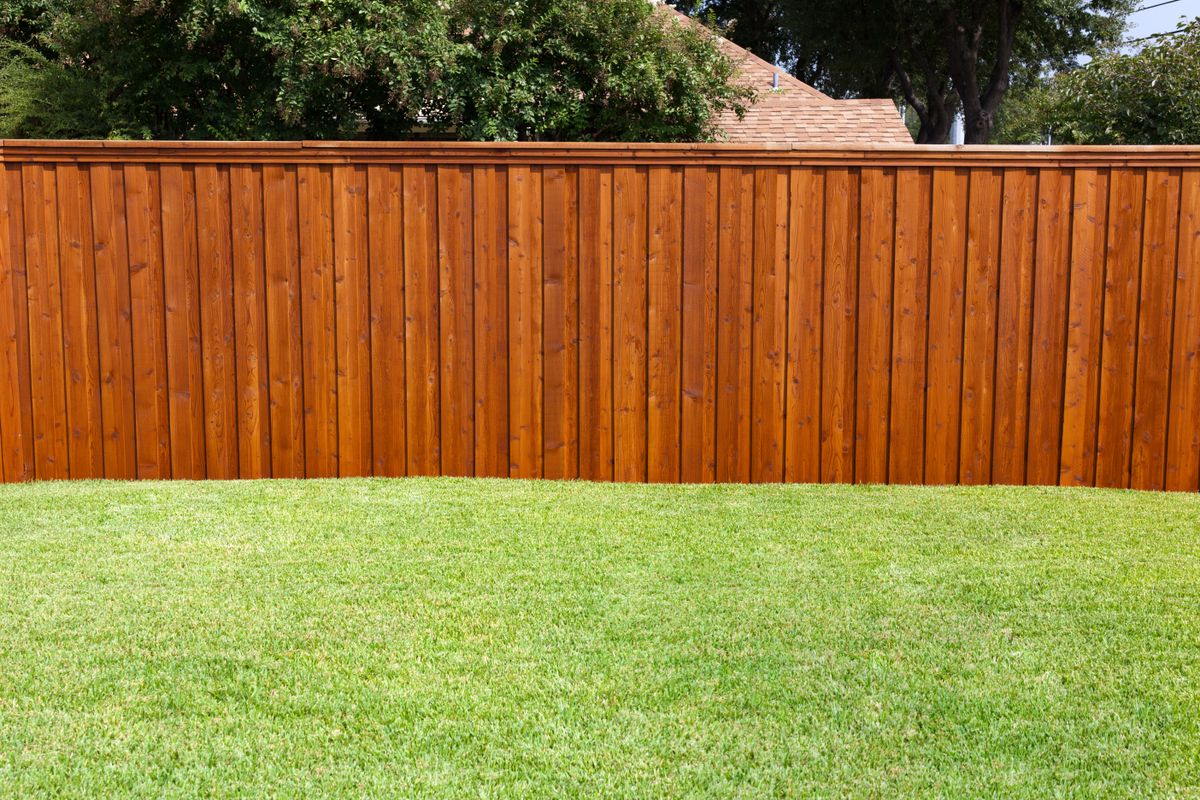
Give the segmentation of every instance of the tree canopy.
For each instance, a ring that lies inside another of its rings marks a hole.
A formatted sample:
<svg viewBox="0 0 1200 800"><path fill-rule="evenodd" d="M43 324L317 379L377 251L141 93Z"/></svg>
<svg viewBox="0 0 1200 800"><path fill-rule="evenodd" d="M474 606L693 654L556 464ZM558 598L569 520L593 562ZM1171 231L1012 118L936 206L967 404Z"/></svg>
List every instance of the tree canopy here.
<svg viewBox="0 0 1200 800"><path fill-rule="evenodd" d="M1200 144L1200 17L1172 32L1156 38L1136 53L1104 55L1081 67L1058 74L1016 97L1004 113L998 137L1003 141L1029 144L1049 138L1057 143L1100 144Z"/></svg>
<svg viewBox="0 0 1200 800"><path fill-rule="evenodd" d="M0 0L0 135L38 137L218 138L404 138L421 135L489 140L592 140L705 141L720 137L715 121L723 111L743 112L753 93L735 81L736 67L706 31L655 12L645 0L239 0Z"/></svg>
<svg viewBox="0 0 1200 800"><path fill-rule="evenodd" d="M766 59L780 64L808 83L836 96L892 96L906 100L920 119L919 143L945 142L956 113L961 110L965 120L965 140L969 143L985 143L991 136L1002 101L1012 86L1028 84L1043 72L1071 66L1081 54L1097 54L1116 43L1125 28L1125 18L1136 0L690 0L691 11L709 15L729 29L729 37Z"/></svg>

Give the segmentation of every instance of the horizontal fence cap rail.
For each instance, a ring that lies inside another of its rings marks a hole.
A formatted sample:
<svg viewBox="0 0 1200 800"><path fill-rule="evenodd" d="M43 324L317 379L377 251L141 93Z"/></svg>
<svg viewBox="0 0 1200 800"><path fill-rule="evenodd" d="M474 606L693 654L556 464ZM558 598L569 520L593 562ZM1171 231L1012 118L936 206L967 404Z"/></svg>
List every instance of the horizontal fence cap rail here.
<svg viewBox="0 0 1200 800"><path fill-rule="evenodd" d="M285 142L57 140L0 139L0 163L56 162L61 163L412 163L517 164L696 164L808 166L854 166L1107 167L1134 166L1187 167L1200 165L1200 146L1101 146L925 145L895 146L787 145L616 143L467 142L289 141Z"/></svg>

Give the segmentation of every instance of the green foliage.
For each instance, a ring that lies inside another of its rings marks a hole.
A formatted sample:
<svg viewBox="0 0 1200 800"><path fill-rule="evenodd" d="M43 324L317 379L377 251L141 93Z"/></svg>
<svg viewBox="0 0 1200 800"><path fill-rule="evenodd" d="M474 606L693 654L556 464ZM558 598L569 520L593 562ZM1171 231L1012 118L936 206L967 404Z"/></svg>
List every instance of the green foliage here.
<svg viewBox="0 0 1200 800"><path fill-rule="evenodd" d="M105 136L136 138L404 138L416 135L506 140L535 139L696 141L720 138L713 121L723 110L743 111L752 93L733 83L734 66L702 28L679 24L641 0L409 0L403 4L386 0L0 0L0 36L22 53L10 104L0 104L0 127L30 136ZM54 88L65 81L85 91L59 95ZM50 109L54 118L28 114L28 108Z"/></svg>
<svg viewBox="0 0 1200 800"><path fill-rule="evenodd" d="M1200 144L1200 17L1171 34L1158 38L1137 53L1101 56L1085 66L1058 74L1020 95L1003 120L998 140L1013 143L1039 142L1049 136L1055 143L1102 144Z"/></svg>

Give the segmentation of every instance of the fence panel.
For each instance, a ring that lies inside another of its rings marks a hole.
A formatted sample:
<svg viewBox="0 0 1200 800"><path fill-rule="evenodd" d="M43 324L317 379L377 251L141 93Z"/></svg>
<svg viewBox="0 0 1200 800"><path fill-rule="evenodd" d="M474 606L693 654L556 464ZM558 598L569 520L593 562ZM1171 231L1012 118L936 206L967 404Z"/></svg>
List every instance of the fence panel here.
<svg viewBox="0 0 1200 800"><path fill-rule="evenodd" d="M1200 150L1193 148L756 148L736 146L297 143L130 143L4 141L0 143L0 479L462 475L666 482L833 482L1062 484L1196 491L1200 488Z"/></svg>

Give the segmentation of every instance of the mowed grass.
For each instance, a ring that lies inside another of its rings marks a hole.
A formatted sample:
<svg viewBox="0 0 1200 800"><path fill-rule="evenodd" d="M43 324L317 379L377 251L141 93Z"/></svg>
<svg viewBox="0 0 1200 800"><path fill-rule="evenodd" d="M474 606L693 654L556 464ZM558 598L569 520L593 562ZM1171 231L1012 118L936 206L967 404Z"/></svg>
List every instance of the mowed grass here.
<svg viewBox="0 0 1200 800"><path fill-rule="evenodd" d="M460 480L347 480L302 482L46 484L0 487L0 793L5 796L408 797L892 797L1200 796L1200 496L1070 490L807 487L660 487Z"/></svg>

